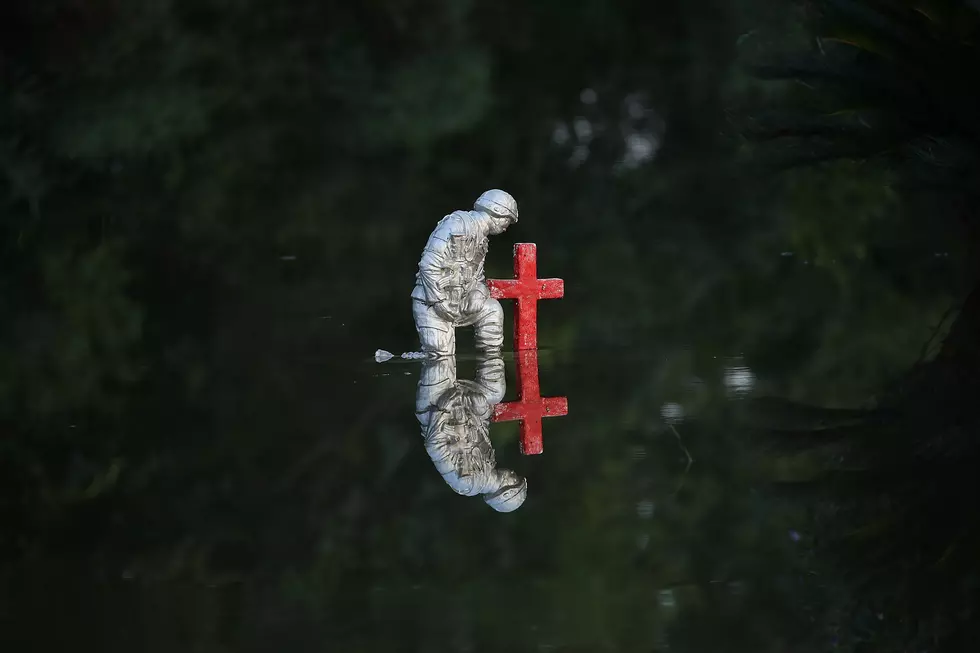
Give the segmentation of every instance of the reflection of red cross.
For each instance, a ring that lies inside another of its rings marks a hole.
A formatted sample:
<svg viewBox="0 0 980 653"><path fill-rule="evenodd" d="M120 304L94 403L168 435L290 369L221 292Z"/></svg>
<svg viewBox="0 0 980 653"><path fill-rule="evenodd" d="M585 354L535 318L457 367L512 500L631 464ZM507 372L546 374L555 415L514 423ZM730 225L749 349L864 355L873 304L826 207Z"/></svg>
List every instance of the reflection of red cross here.
<svg viewBox="0 0 980 653"><path fill-rule="evenodd" d="M500 299L517 299L514 321L514 351L531 350L537 349L537 299L562 298L564 293L564 283L562 279L537 279L536 245L532 243L517 243L514 248L514 262L515 280L487 280L492 298Z"/></svg>
<svg viewBox="0 0 980 653"><path fill-rule="evenodd" d="M543 452L542 418L568 415L568 402L566 397L541 397L539 380L537 351L533 349L516 352L518 401L497 404L494 408L493 422L520 420L520 440L522 453L526 455L539 454Z"/></svg>

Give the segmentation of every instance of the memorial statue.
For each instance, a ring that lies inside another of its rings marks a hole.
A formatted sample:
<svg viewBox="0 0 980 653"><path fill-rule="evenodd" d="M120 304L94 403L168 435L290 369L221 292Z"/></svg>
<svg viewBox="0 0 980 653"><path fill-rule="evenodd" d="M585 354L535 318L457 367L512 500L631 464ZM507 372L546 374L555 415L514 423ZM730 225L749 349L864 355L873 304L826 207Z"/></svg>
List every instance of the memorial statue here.
<svg viewBox="0 0 980 653"><path fill-rule="evenodd" d="M455 355L455 331L457 327L474 326L477 349L492 354L499 351L503 343L503 312L500 303L491 297L484 274L484 263L488 248L488 236L500 234L518 220L517 202L509 193L494 189L485 192L476 200L473 211L455 211L442 219L429 237L421 258L413 294L413 313L423 352L431 356Z"/></svg>
<svg viewBox="0 0 980 653"><path fill-rule="evenodd" d="M466 496L482 495L486 503L499 512L512 512L522 505L527 495L527 480L512 470L496 468L495 453L489 438L489 424L495 405L502 402L506 389L504 360L498 355L487 355L479 360L474 380L457 380L455 355L429 358L424 361L416 396L416 416L422 427L425 449L444 480L456 493Z"/></svg>

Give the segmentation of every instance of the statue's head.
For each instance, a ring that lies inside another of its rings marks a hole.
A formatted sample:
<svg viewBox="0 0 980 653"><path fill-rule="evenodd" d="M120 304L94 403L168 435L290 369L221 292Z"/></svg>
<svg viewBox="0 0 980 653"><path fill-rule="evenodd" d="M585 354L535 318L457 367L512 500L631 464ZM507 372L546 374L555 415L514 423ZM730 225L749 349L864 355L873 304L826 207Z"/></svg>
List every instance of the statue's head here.
<svg viewBox="0 0 980 653"><path fill-rule="evenodd" d="M497 189L485 191L474 203L474 209L488 214L491 219L491 233L495 235L502 233L512 224L518 222L518 208L516 200L507 192Z"/></svg>
<svg viewBox="0 0 980 653"><path fill-rule="evenodd" d="M519 508L524 502L527 496L527 484L526 479L515 472L507 469L494 469L495 479L499 484L497 490L483 495L485 502L498 512L511 512Z"/></svg>

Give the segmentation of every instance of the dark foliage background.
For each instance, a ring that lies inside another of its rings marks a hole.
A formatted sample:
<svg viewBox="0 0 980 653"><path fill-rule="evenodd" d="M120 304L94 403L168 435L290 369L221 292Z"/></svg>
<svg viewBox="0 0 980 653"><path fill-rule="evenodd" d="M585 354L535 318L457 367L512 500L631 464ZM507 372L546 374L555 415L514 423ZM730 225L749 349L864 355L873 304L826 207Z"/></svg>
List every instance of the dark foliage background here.
<svg viewBox="0 0 980 653"><path fill-rule="evenodd" d="M391 0L262 3L254 0L37 0L0 7L0 535L3 636L17 650L323 650L746 650L819 650L924 641L957 645L942 615L970 614L976 575L966 557L952 576L966 580L960 601L943 613L948 585L936 582L930 595L894 570L910 559L937 560L972 520L957 510L933 539L930 520L964 496L972 453L975 336L964 301L973 285L975 143L973 10L952 4L722 2ZM500 457L529 476L532 496L522 510L505 518L451 495L419 448L412 410L416 367L369 362L374 349L411 350L416 345L407 301L419 250L436 220L491 187L509 189L522 205L520 226L493 241L488 272L507 276L512 241L539 242L541 273L566 278L567 298L541 307L542 383L547 394L568 394L572 413L546 425L546 455L519 460L512 424L493 427ZM925 544L883 558L871 593L848 572L867 563L826 546L880 502L918 509L918 521L897 519L889 541L920 533ZM846 455L905 479L871 495L832 481ZM949 444L954 466L921 470L920 451ZM952 479L930 496L917 490L937 478ZM771 480L793 480L794 492L773 491ZM911 628L922 614L939 624ZM688 470L679 443L695 457Z"/></svg>

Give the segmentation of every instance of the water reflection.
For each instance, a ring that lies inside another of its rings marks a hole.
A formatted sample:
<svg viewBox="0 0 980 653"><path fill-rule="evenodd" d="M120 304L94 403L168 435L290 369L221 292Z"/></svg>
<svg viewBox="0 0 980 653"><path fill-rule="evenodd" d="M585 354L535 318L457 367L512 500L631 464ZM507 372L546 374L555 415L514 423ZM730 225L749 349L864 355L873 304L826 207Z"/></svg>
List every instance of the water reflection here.
<svg viewBox="0 0 980 653"><path fill-rule="evenodd" d="M527 480L510 469L497 469L494 449L489 438L489 425L495 406L501 402L506 390L504 361L498 354L479 358L474 380L458 379L455 355L426 360L423 364L416 395L416 417L421 425L426 450L436 468L450 487L457 493L464 496L482 495L487 504L499 512L512 512L523 504L527 495Z"/></svg>

